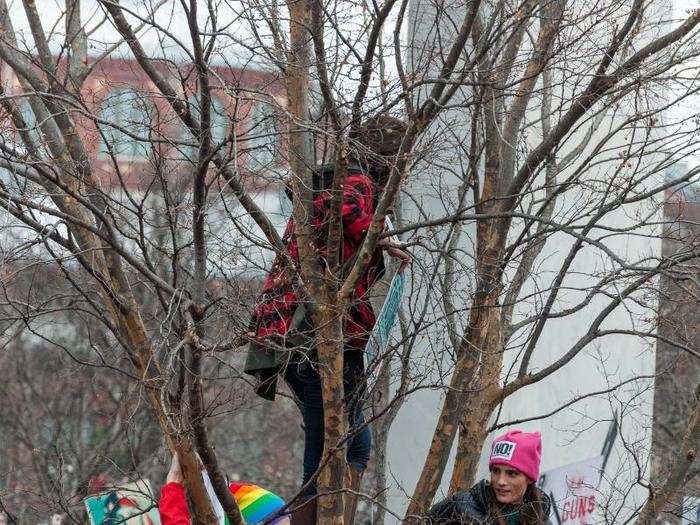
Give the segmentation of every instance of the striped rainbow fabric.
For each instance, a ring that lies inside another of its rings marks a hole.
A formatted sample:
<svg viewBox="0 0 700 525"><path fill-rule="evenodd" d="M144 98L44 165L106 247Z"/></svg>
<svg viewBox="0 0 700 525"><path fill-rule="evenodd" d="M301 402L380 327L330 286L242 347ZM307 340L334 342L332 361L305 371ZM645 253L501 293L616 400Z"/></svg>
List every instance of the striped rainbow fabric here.
<svg viewBox="0 0 700 525"><path fill-rule="evenodd" d="M286 503L280 497L256 485L232 483L230 486L240 510L242 516L247 525L253 525L261 523L273 515L283 507ZM290 521L288 516L280 516L269 525L289 525Z"/></svg>

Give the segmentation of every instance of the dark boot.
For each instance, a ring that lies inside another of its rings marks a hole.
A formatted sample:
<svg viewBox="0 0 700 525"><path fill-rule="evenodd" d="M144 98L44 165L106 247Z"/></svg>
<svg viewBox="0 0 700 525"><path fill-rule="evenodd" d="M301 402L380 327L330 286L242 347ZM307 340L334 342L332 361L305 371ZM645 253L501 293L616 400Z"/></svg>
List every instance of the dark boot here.
<svg viewBox="0 0 700 525"><path fill-rule="evenodd" d="M316 525L317 505L317 498L313 498L303 503L300 503L298 507L292 513L290 517L290 525Z"/></svg>
<svg viewBox="0 0 700 525"><path fill-rule="evenodd" d="M356 468L350 465L346 465L345 478L345 488L349 491L344 493L344 525L354 525L355 516L358 502L358 493L360 489L363 471Z"/></svg>

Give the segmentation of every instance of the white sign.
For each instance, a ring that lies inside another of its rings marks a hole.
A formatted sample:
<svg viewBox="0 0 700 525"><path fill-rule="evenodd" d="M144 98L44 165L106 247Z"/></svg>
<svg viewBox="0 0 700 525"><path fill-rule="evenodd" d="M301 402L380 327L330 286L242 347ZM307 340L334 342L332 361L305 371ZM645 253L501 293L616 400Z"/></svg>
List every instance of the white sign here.
<svg viewBox="0 0 700 525"><path fill-rule="evenodd" d="M512 458L514 453L517 446L516 442L504 441L499 441L494 444L491 456L491 459L500 459L510 461Z"/></svg>
<svg viewBox="0 0 700 525"><path fill-rule="evenodd" d="M682 521L682 525L696 525L700 524L700 497L685 497L683 503Z"/></svg>
<svg viewBox="0 0 700 525"><path fill-rule="evenodd" d="M212 507L217 518L217 522L221 525L225 525L227 522L226 516L223 508L217 496L216 495L209 476L206 470L203 470L202 473L205 488L212 504Z"/></svg>
<svg viewBox="0 0 700 525"><path fill-rule="evenodd" d="M538 483L539 488L552 498L553 508L550 513L551 522L563 525L591 525L596 523L599 493L597 489L600 481L603 461L603 456L597 456L586 460L550 470L542 474Z"/></svg>

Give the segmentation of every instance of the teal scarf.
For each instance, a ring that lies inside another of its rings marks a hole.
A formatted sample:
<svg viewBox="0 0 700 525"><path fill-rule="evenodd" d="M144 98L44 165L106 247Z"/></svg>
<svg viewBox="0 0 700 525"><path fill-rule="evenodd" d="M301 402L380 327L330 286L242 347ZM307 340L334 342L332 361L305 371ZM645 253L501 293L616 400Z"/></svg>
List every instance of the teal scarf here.
<svg viewBox="0 0 700 525"><path fill-rule="evenodd" d="M515 506L511 505L505 505L501 510L506 522L506 525L520 525L520 518L518 510Z"/></svg>

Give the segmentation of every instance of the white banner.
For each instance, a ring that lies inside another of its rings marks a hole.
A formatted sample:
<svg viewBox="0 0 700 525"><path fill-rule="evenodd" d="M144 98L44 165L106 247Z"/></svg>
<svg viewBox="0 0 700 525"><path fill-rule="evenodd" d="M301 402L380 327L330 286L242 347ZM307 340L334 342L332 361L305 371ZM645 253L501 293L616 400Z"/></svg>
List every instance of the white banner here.
<svg viewBox="0 0 700 525"><path fill-rule="evenodd" d="M553 499L553 508L549 515L552 522L562 525L593 525L596 521L599 495L597 489L600 481L603 462L603 456L597 456L583 461L571 464L544 472L540 477L538 486Z"/></svg>

